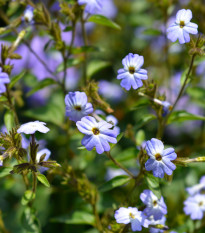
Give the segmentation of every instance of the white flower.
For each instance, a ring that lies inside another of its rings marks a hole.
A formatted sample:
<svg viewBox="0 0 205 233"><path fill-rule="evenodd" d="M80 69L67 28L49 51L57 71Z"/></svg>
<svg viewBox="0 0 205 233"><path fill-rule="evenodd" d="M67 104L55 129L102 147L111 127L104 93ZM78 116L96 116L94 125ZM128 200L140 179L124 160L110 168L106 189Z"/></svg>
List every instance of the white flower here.
<svg viewBox="0 0 205 233"><path fill-rule="evenodd" d="M49 158L51 154L51 151L45 148L46 149L43 149L38 152L37 153L36 160L38 164L40 161L41 156L45 154L46 154L45 159L44 157L43 161L47 161ZM40 166L39 165L38 170L42 173L47 170L48 170L48 168Z"/></svg>
<svg viewBox="0 0 205 233"><path fill-rule="evenodd" d="M41 132L42 133L47 133L50 129L45 126L46 124L47 123L36 121L32 122L29 122L22 125L20 127L17 131L18 133L33 134L37 131Z"/></svg>

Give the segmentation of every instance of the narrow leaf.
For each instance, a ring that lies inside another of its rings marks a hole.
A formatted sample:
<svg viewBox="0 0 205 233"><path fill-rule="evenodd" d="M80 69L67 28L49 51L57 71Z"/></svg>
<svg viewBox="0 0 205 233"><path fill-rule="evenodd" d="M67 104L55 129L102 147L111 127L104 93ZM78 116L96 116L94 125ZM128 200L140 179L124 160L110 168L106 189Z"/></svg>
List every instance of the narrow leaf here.
<svg viewBox="0 0 205 233"><path fill-rule="evenodd" d="M26 72L27 71L24 71L19 74L13 77L12 78L9 84L9 87L12 88L19 80L23 78Z"/></svg>
<svg viewBox="0 0 205 233"><path fill-rule="evenodd" d="M88 20L88 22L94 22L94 23L109 27L119 30L122 28L117 24L111 20L104 16L100 15L92 15Z"/></svg>
<svg viewBox="0 0 205 233"><path fill-rule="evenodd" d="M130 181L130 177L125 175L122 175L115 177L102 185L99 187L99 191L101 192L105 192L113 189L119 186L121 186L125 184Z"/></svg>
<svg viewBox="0 0 205 233"><path fill-rule="evenodd" d="M47 187L50 187L50 184L46 177L42 174L37 174L37 179L43 184Z"/></svg>

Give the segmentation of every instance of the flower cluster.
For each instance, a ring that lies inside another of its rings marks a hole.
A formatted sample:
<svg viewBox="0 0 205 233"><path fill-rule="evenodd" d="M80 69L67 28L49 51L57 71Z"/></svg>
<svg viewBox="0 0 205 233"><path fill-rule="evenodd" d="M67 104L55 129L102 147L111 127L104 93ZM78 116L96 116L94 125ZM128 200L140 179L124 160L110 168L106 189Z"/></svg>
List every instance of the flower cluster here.
<svg viewBox="0 0 205 233"><path fill-rule="evenodd" d="M167 208L165 203L163 197L160 198L160 200L154 195L152 191L148 190L144 190L142 194L141 192L140 198L142 201L146 206L146 207L142 212L137 209L138 208L128 207L129 208L122 207L118 209L115 213L114 217L115 217L117 223L121 223L126 224L132 223L131 224L132 231L140 231L142 230L142 226L147 227L150 225L155 225L160 224L164 225L166 220L165 216L163 215L167 214ZM154 229L155 228L150 228L150 232L159 232Z"/></svg>
<svg viewBox="0 0 205 233"><path fill-rule="evenodd" d="M205 176L204 176L200 179L200 183L191 187L187 188L187 191L190 195L184 203L185 207L184 206L184 211L186 215L190 215L191 219L195 220L203 218L205 210L205 194L201 194L201 191L205 189Z"/></svg>

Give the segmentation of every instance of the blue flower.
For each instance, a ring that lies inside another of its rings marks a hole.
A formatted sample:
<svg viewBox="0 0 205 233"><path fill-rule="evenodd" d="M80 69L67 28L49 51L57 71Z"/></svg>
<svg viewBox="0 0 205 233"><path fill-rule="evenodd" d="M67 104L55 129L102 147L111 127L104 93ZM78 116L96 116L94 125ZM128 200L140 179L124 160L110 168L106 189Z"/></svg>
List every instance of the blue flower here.
<svg viewBox="0 0 205 233"><path fill-rule="evenodd" d="M164 215L161 219L157 220L154 220L153 216L152 215L149 219L149 225L156 225L160 224L161 225L165 225L166 219ZM165 231L163 230L152 227L150 227L150 233L161 233Z"/></svg>
<svg viewBox="0 0 205 233"><path fill-rule="evenodd" d="M126 207L121 207L116 211L114 216L116 220L117 223L119 223L127 224L131 223L131 227L132 231L141 231L143 226L147 228L148 226L148 221L143 213L136 208L131 207L125 208Z"/></svg>
<svg viewBox="0 0 205 233"><path fill-rule="evenodd" d="M117 126L118 122L118 121L116 117L112 115L108 115L106 118L106 120L107 122L112 124L114 127L114 128L117 132L117 134L120 134L120 128Z"/></svg>
<svg viewBox="0 0 205 233"><path fill-rule="evenodd" d="M198 193L200 193L200 191L205 189L205 176L202 176L200 180L199 184L193 186L188 188L186 188L187 192L192 196Z"/></svg>
<svg viewBox="0 0 205 233"><path fill-rule="evenodd" d="M45 154L46 154L46 155L43 160L43 161L47 161L50 157L51 153L51 151L45 148L46 149L43 149L37 152L36 158L36 162L39 163L40 161L41 156ZM40 166L38 166L38 170L42 173L46 171L47 169L48 171L48 168Z"/></svg>
<svg viewBox="0 0 205 233"><path fill-rule="evenodd" d="M184 206L184 211L186 215L190 215L190 216L192 220L201 219L203 218L203 213L205 210L205 195L200 194L196 194L195 196L188 197L186 201L184 202L185 208Z"/></svg>
<svg viewBox="0 0 205 233"><path fill-rule="evenodd" d="M148 155L150 157L145 164L145 167L147 171L153 171L153 175L156 177L163 178L165 173L168 175L172 175L173 170L177 169L176 168L176 167L171 161L171 160L175 160L177 158L177 154L175 153L173 148L170 148L164 149L164 145L163 144L160 140L153 138L149 141L147 141L146 146L146 148L145 148Z"/></svg>
<svg viewBox="0 0 205 233"><path fill-rule="evenodd" d="M130 90L132 86L134 88L132 89L137 89L144 85L143 84L141 80L145 80L148 78L147 73L148 72L144 69L141 69L142 65L144 64L144 60L143 56L138 56L140 55L136 54L129 53L122 61L122 63L124 67L123 69L119 69L117 79L122 79L121 84L121 86L127 90Z"/></svg>
<svg viewBox="0 0 205 233"><path fill-rule="evenodd" d="M81 120L81 118L90 114L93 112L93 108L91 103L87 103L87 97L85 93L83 92L75 91L77 92L70 92L65 96L66 114L69 118L71 120L76 122L80 120Z"/></svg>
<svg viewBox="0 0 205 233"><path fill-rule="evenodd" d="M6 93L6 88L5 84L11 83L10 82L10 80L8 74L4 72L2 72L2 68L0 68L0 94L4 93L5 91Z"/></svg>
<svg viewBox="0 0 205 233"><path fill-rule="evenodd" d="M82 140L82 145L85 146L88 151L90 151L95 147L98 154L102 154L104 151L108 151L110 150L110 146L108 142L113 143L117 143L116 136L117 138L117 133L115 129L111 129L114 125L110 124L103 120L99 122L97 122L95 118L90 116L83 117L83 118L75 124L77 125L79 131L85 134L84 138Z"/></svg>
<svg viewBox="0 0 205 233"><path fill-rule="evenodd" d="M26 22L27 23L33 23L33 19L34 13L33 14L34 8L33 7L29 5L29 7L28 5L24 12L24 14L22 20Z"/></svg>
<svg viewBox="0 0 205 233"><path fill-rule="evenodd" d="M164 117L169 113L172 108L172 106L169 102L165 101L162 101L163 111L162 109L163 113L162 111L162 116Z"/></svg>
<svg viewBox="0 0 205 233"><path fill-rule="evenodd" d="M78 0L78 4L81 5L85 5L85 11L90 14L95 14L99 12L100 10L101 12L102 6L102 1L100 0Z"/></svg>
<svg viewBox="0 0 205 233"><path fill-rule="evenodd" d="M140 198L142 202L146 205L146 207L143 212L147 217L153 216L154 220L158 220L162 218L166 213L167 215L167 207L162 196L160 199L160 200L154 195L152 191L148 190L145 190L140 194Z"/></svg>
<svg viewBox="0 0 205 233"><path fill-rule="evenodd" d="M176 18L175 22L170 25L167 30L167 37L173 42L174 42L178 39L180 44L182 44L186 43L190 41L190 37L189 34L197 34L198 32L197 27L198 29L198 25L194 23L190 22L190 21L192 18L192 14L191 10L187 9L189 10L182 9L177 12Z"/></svg>

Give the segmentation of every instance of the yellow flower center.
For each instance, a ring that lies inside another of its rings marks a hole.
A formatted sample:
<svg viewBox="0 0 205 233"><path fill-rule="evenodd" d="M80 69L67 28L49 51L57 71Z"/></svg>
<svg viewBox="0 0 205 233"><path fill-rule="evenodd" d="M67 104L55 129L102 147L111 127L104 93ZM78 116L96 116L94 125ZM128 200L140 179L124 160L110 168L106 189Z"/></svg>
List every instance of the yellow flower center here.
<svg viewBox="0 0 205 233"><path fill-rule="evenodd" d="M157 161L161 161L162 159L162 158L161 154L157 153L156 155L155 153L155 157Z"/></svg>
<svg viewBox="0 0 205 233"><path fill-rule="evenodd" d="M100 132L98 128L93 128L92 131L94 135L96 135L100 134Z"/></svg>
<svg viewBox="0 0 205 233"><path fill-rule="evenodd" d="M204 204L202 200L201 203L200 201L198 205L201 206Z"/></svg>
<svg viewBox="0 0 205 233"><path fill-rule="evenodd" d="M180 28L183 28L185 26L185 22L184 21L180 21Z"/></svg>
<svg viewBox="0 0 205 233"><path fill-rule="evenodd" d="M129 214L130 218L135 219L135 216L131 213Z"/></svg>
<svg viewBox="0 0 205 233"><path fill-rule="evenodd" d="M135 72L135 68L133 67L129 67L129 72L130 74L134 74Z"/></svg>
<svg viewBox="0 0 205 233"><path fill-rule="evenodd" d="M153 201L153 206L157 206L157 204L158 204L156 200Z"/></svg>

